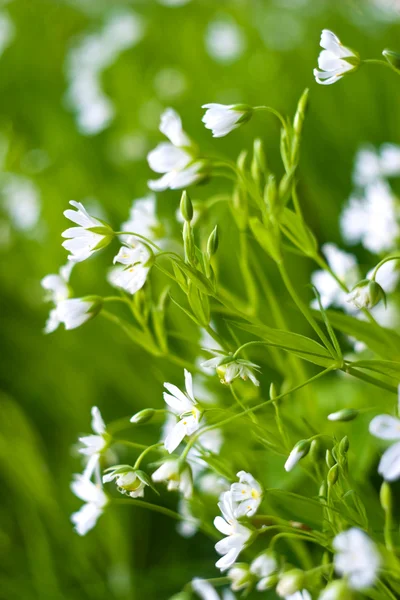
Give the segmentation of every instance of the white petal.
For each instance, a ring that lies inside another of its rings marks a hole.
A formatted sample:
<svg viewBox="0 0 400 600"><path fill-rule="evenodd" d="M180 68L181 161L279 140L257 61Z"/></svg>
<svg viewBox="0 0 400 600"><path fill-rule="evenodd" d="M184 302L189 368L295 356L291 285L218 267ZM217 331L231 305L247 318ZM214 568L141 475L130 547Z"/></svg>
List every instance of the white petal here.
<svg viewBox="0 0 400 600"><path fill-rule="evenodd" d="M186 435L187 430L183 420L180 420L175 426L171 432L164 441L164 445L167 451L171 453L177 448L182 441Z"/></svg>
<svg viewBox="0 0 400 600"><path fill-rule="evenodd" d="M379 415L374 418L370 423L369 428L370 433L375 436L382 439L389 440L393 440L400 439L400 419L393 417L389 415Z"/></svg>
<svg viewBox="0 0 400 600"><path fill-rule="evenodd" d="M383 476L386 481L393 481L397 480L400 476L400 442L397 442L385 451L381 459L378 469L379 474Z"/></svg>

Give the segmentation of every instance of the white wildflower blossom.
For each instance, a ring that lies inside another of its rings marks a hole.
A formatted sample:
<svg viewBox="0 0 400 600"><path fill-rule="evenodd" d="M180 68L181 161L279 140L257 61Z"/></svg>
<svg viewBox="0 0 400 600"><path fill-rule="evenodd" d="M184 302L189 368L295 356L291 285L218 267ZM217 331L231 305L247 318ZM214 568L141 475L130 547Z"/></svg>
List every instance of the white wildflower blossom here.
<svg viewBox="0 0 400 600"><path fill-rule="evenodd" d="M255 386L259 386L259 382L254 373L254 370L258 371L261 368L256 364L246 360L237 358L231 360L225 356L220 355L212 358L202 363L201 366L205 369L210 369L215 368L219 377L221 382L228 385L232 383L232 381L238 377L244 380L249 379Z"/></svg>
<svg viewBox="0 0 400 600"><path fill-rule="evenodd" d="M70 204L76 208L76 211L68 209L64 212L65 217L78 225L78 227L73 227L66 230L62 233L63 238L68 238L62 245L70 252L69 259L76 262L80 262L90 257L93 253L109 244L113 236L113 232L109 226L100 220L89 215L81 203L70 201Z"/></svg>
<svg viewBox="0 0 400 600"><path fill-rule="evenodd" d="M71 485L72 492L85 503L78 512L73 513L71 520L75 527L76 532L80 535L83 536L95 526L98 519L101 516L108 501L107 497L100 485L94 483L84 475L75 475L74 480Z"/></svg>
<svg viewBox="0 0 400 600"><path fill-rule="evenodd" d="M258 591L263 591L269 589L273 580L273 577L276 573L278 569L278 564L274 555L268 552L264 552L255 558L250 565L250 571L258 580L256 587Z"/></svg>
<svg viewBox="0 0 400 600"><path fill-rule="evenodd" d="M189 498L192 496L193 488L192 475L191 470L188 464L181 464L178 459L171 459L165 460L157 470L153 473L151 477L154 482L166 482L168 491L180 491L185 498Z"/></svg>
<svg viewBox="0 0 400 600"><path fill-rule="evenodd" d="M55 331L62 322L67 330L75 329L96 316L101 309L102 305L102 298L94 296L89 296L82 298L72 298L59 301L55 308L50 311L49 318L46 324L45 330L46 334Z"/></svg>
<svg viewBox="0 0 400 600"><path fill-rule="evenodd" d="M236 591L244 590L250 586L253 581L253 577L249 569L249 566L245 563L236 563L228 570L227 576L231 582L231 590Z"/></svg>
<svg viewBox="0 0 400 600"><path fill-rule="evenodd" d="M156 198L154 194L150 194L142 198L134 200L131 207L128 220L121 224L121 230L124 231L136 233L147 238L152 239L160 237L161 226L157 218L156 209ZM120 237L130 245L132 245L138 241L134 236L126 235Z"/></svg>
<svg viewBox="0 0 400 600"><path fill-rule="evenodd" d="M232 498L236 505L234 512L235 518L240 518L246 516L253 516L257 511L263 496L263 490L261 486L250 473L244 471L240 471L236 474L240 482L231 484L231 490Z"/></svg>
<svg viewBox="0 0 400 600"><path fill-rule="evenodd" d="M192 376L185 368L185 385L186 393L184 393L175 385L168 383L163 384L167 391L163 395L165 401L172 410L179 416L179 420L175 425L172 430L167 436L164 442L165 447L170 454L179 446L185 436L190 436L198 429L201 417L201 411L199 410L197 402L194 397L193 391Z"/></svg>
<svg viewBox="0 0 400 600"><path fill-rule="evenodd" d="M216 551L223 557L216 562L216 567L223 571L231 567L236 561L240 553L249 541L252 531L247 527L239 522L235 516L234 512L235 508L231 492L229 491L222 494L218 505L223 516L217 516L214 520L214 524L217 529L227 537L219 541L215 546Z"/></svg>
<svg viewBox="0 0 400 600"><path fill-rule="evenodd" d="M143 472L134 469L126 465L113 467L107 470L108 471L103 477L103 483L113 482L114 480L120 492L128 495L133 498L143 497L145 492L145 488L148 484L143 476Z"/></svg>
<svg viewBox="0 0 400 600"><path fill-rule="evenodd" d="M206 128L211 130L214 137L223 137L246 122L251 118L253 112L251 106L237 104L225 105L214 103L208 103L201 107L207 109L205 114L202 120Z"/></svg>
<svg viewBox="0 0 400 600"><path fill-rule="evenodd" d="M288 458L285 463L284 467L287 472L291 471L303 457L307 455L309 451L310 447L310 442L307 440L300 440L294 447L290 453Z"/></svg>
<svg viewBox="0 0 400 600"><path fill-rule="evenodd" d="M370 146L362 146L356 155L353 176L353 180L356 185L360 187L364 187L377 181L390 177L400 176L400 146L387 143L381 146L379 152Z"/></svg>
<svg viewBox="0 0 400 600"><path fill-rule="evenodd" d="M357 528L352 528L348 530L340 533L333 539L333 547L335 551L334 563L336 572L340 575L346 578L350 587L355 590L362 590L373 585L376 579L378 570L381 563L381 557L375 545L365 532Z"/></svg>
<svg viewBox="0 0 400 600"><path fill-rule="evenodd" d="M335 34L329 30L323 29L321 36L320 44L323 49L318 58L318 65L319 69L314 69L313 73L317 83L324 85L330 85L341 79L345 74L357 68L360 62L358 54L343 45Z"/></svg>
<svg viewBox="0 0 400 600"><path fill-rule="evenodd" d="M154 191L162 191L168 189L181 189L199 181L204 177L203 173L204 165L203 161L197 161L197 150L183 129L181 120L179 116L173 109L169 108L161 116L160 130L170 141L161 143L153 150L149 153L147 158L150 168L157 173L164 174L159 180L153 180L148 182L149 188Z"/></svg>
<svg viewBox="0 0 400 600"><path fill-rule="evenodd" d="M221 600L235 600L235 595L228 589L223 589L221 597L220 597L214 588L211 583L206 580L198 578L194 578L191 583L191 584L193 590L201 600Z"/></svg>
<svg viewBox="0 0 400 600"><path fill-rule="evenodd" d="M379 464L378 471L381 476L387 481L396 481L400 476L400 419L389 415L378 415L370 422L369 429L370 433L376 437L385 440L398 441L390 446L383 454Z"/></svg>
<svg viewBox="0 0 400 600"><path fill-rule="evenodd" d="M108 274L108 282L115 287L120 288L132 295L142 288L146 281L152 262L152 255L146 246L139 242L135 242L135 247L122 246L117 254L114 258L113 262L124 266L117 266L110 270Z"/></svg>
<svg viewBox="0 0 400 600"><path fill-rule="evenodd" d="M69 260L66 266L61 267L58 274L50 274L44 277L41 281L41 285L46 292L45 300L53 302L56 306L61 302L69 298L71 294L71 290L68 284L70 275L75 262ZM60 323L56 309L52 309L50 313L44 329L45 333L50 333L56 329Z"/></svg>
<svg viewBox="0 0 400 600"><path fill-rule="evenodd" d="M92 419L91 424L93 434L86 436L80 437L79 441L82 445L79 450L79 453L89 458L84 473L85 477L90 478L93 473L98 467L101 455L107 447L110 441L110 437L106 430L106 427L98 407L94 406L91 410Z"/></svg>

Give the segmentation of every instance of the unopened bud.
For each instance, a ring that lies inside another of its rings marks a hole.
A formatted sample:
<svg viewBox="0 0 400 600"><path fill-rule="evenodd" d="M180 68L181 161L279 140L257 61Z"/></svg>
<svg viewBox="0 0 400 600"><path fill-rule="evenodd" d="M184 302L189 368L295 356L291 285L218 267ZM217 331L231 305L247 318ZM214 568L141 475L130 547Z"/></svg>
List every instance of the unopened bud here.
<svg viewBox="0 0 400 600"><path fill-rule="evenodd" d="M329 414L327 418L331 421L341 421L345 422L353 420L358 416L359 412L358 410L354 409L342 409L342 410Z"/></svg>
<svg viewBox="0 0 400 600"><path fill-rule="evenodd" d="M294 118L293 127L295 135L300 136L303 125L308 104L309 89L307 87L303 93L298 103L296 113Z"/></svg>
<svg viewBox="0 0 400 600"><path fill-rule="evenodd" d="M321 484L318 495L319 495L320 498L326 499L327 495L327 486L326 481L323 481Z"/></svg>
<svg viewBox="0 0 400 600"><path fill-rule="evenodd" d="M134 423L135 424L142 424L147 422L151 420L156 413L156 410L152 408L148 408L140 411L131 417L130 422Z"/></svg>
<svg viewBox="0 0 400 600"><path fill-rule="evenodd" d="M333 457L332 452L328 449L327 448L325 457L326 459L326 463L329 469L333 467L336 463L335 459Z"/></svg>
<svg viewBox="0 0 400 600"><path fill-rule="evenodd" d="M354 598L353 593L348 587L345 580L335 580L327 585L327 586L321 593L318 600L351 600Z"/></svg>
<svg viewBox="0 0 400 600"><path fill-rule="evenodd" d="M274 213L278 204L278 192L277 187L276 180L275 176L271 174L268 178L267 184L265 188L264 196L267 207L270 213Z"/></svg>
<svg viewBox="0 0 400 600"><path fill-rule="evenodd" d="M282 127L281 131L280 146L280 150L282 161L284 165L286 171L289 171L291 167L290 143L288 135L287 129Z"/></svg>
<svg viewBox="0 0 400 600"><path fill-rule="evenodd" d="M246 150L243 150L239 155L237 161L237 166L240 171L245 171L246 167L246 164L248 153Z"/></svg>
<svg viewBox="0 0 400 600"><path fill-rule="evenodd" d="M184 220L190 222L193 218L193 214L194 214L192 202L187 192L184 190L181 197L180 205L180 209L182 216Z"/></svg>
<svg viewBox="0 0 400 600"><path fill-rule="evenodd" d="M340 442L339 445L339 451L341 455L343 455L347 454L350 445L348 436L344 436Z"/></svg>
<svg viewBox="0 0 400 600"><path fill-rule="evenodd" d="M380 491L380 502L382 507L385 512L391 513L392 511L392 494L390 486L386 481L384 481L381 486Z"/></svg>
<svg viewBox="0 0 400 600"><path fill-rule="evenodd" d="M262 180L264 176L266 176L268 170L267 165L265 154L262 141L258 138L254 140L253 151L253 157L251 165L251 173L253 178L258 185L261 185Z"/></svg>
<svg viewBox="0 0 400 600"><path fill-rule="evenodd" d="M217 251L219 243L218 228L216 224L208 239L207 246L207 252L209 257L213 256Z"/></svg>
<svg viewBox="0 0 400 600"><path fill-rule="evenodd" d="M318 439L313 439L310 446L309 456L311 461L315 463L319 462L321 458L321 445Z"/></svg>
<svg viewBox="0 0 400 600"><path fill-rule="evenodd" d="M270 399L273 400L278 396L278 393L276 385L273 381L270 386L269 393Z"/></svg>
<svg viewBox="0 0 400 600"><path fill-rule="evenodd" d="M388 49L385 49L382 53L382 54L385 58L389 64L397 70L400 70L400 54L396 52L392 51Z"/></svg>
<svg viewBox="0 0 400 600"><path fill-rule="evenodd" d="M386 304L386 295L382 287L374 280L365 279L359 282L350 292L347 297L347 301L358 309L368 308L369 309L375 306L382 299Z"/></svg>
<svg viewBox="0 0 400 600"><path fill-rule="evenodd" d="M291 471L294 467L303 457L307 455L310 449L310 440L301 440L295 445L288 458L284 466L284 467L287 472Z"/></svg>
<svg viewBox="0 0 400 600"><path fill-rule="evenodd" d="M289 201L291 194L292 190L292 186L295 174L294 170L284 174L281 180L279 186L279 199L281 204L284 205Z"/></svg>
<svg viewBox="0 0 400 600"><path fill-rule="evenodd" d="M279 582L276 588L276 591L279 596L284 597L290 596L303 589L304 586L305 576L304 572L299 569L294 569L284 573L280 578Z"/></svg>
<svg viewBox="0 0 400 600"><path fill-rule="evenodd" d="M336 463L329 471L327 477L328 485L331 486L335 485L338 479L339 473L339 467Z"/></svg>

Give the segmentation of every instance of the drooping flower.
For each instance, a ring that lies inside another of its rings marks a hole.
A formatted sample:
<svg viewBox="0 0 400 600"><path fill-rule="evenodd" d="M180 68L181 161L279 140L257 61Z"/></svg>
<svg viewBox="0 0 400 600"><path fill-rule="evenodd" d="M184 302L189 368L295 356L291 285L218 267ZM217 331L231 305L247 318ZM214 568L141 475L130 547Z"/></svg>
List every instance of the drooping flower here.
<svg viewBox="0 0 400 600"><path fill-rule="evenodd" d="M78 225L78 227L73 227L66 230L62 233L63 238L68 238L62 245L71 253L68 258L76 262L80 262L88 258L95 252L103 248L109 244L113 237L113 231L108 225L100 220L89 215L81 203L70 200L70 204L76 208L76 211L68 209L63 213L67 218Z"/></svg>
<svg viewBox="0 0 400 600"><path fill-rule="evenodd" d="M208 109L202 119L203 122L206 128L211 130L214 137L223 137L249 120L253 114L253 110L250 106L238 104L228 105L213 103L202 105L202 108Z"/></svg>
<svg viewBox="0 0 400 600"><path fill-rule="evenodd" d="M231 590L236 591L244 590L248 588L252 585L254 581L254 577L246 563L236 563L228 570L227 576L231 582Z"/></svg>
<svg viewBox="0 0 400 600"><path fill-rule="evenodd" d="M193 491L192 475L190 467L187 463L181 464L179 460L170 458L172 459L165 460L157 470L153 473L151 477L154 482L165 482L169 491L179 490L185 498L190 498Z"/></svg>
<svg viewBox="0 0 400 600"><path fill-rule="evenodd" d="M374 307L381 299L386 300L386 295L383 289L376 281L365 279L356 285L347 296L347 301L359 310L365 308L369 309Z"/></svg>
<svg viewBox="0 0 400 600"><path fill-rule="evenodd" d="M321 35L320 45L323 49L318 58L318 65L319 69L314 69L313 73L317 83L324 85L332 84L341 79L346 74L356 69L360 63L360 58L358 54L352 50L344 46L336 35L331 31L324 29Z"/></svg>
<svg viewBox="0 0 400 600"><path fill-rule="evenodd" d="M134 294L144 286L152 263L152 255L146 246L139 242L135 242L135 247L122 246L117 254L114 258L114 264L118 262L124 266L118 266L109 271L108 278L109 282L114 286L123 289L130 294Z"/></svg>
<svg viewBox="0 0 400 600"><path fill-rule="evenodd" d="M370 433L376 437L385 440L400 440L400 419L394 417L389 415L378 415L370 422L369 429ZM400 476L400 441L397 441L384 452L380 461L378 469L379 474L387 481L396 481Z"/></svg>
<svg viewBox="0 0 400 600"><path fill-rule="evenodd" d="M85 503L80 510L72 514L71 519L75 527L76 532L82 536L92 529L103 512L108 500L106 495L99 484L97 485L84 475L75 475L74 480L71 485L72 492Z"/></svg>
<svg viewBox="0 0 400 600"><path fill-rule="evenodd" d="M214 524L217 529L227 537L219 541L215 546L216 551L223 556L216 563L216 567L223 571L231 567L236 561L239 555L250 539L252 532L249 528L239 522L235 516L234 512L235 506L233 500L231 490L222 494L218 505L223 516L217 516L214 520Z"/></svg>
<svg viewBox="0 0 400 600"><path fill-rule="evenodd" d="M276 575L278 568L278 564L274 555L269 552L264 552L256 557L251 563L250 568L251 573L256 576L259 581L256 586L258 591L263 591L268 589L276 583Z"/></svg>
<svg viewBox="0 0 400 600"><path fill-rule="evenodd" d="M45 300L53 302L56 306L61 302L69 298L71 294L71 290L68 284L70 275L75 262L69 260L66 266L61 267L58 274L50 274L44 277L41 281L41 285L46 292ZM44 329L45 333L51 333L58 327L59 321L56 310L52 309L50 313Z"/></svg>
<svg viewBox="0 0 400 600"><path fill-rule="evenodd" d="M98 407L94 406L91 410L92 419L91 426L94 434L86 436L80 437L79 441L82 445L78 452L89 458L83 475L89 479L99 463L100 457L107 447L110 441L110 437L106 430L106 427Z"/></svg>
<svg viewBox="0 0 400 600"><path fill-rule="evenodd" d="M232 359L224 355L220 355L212 358L202 363L201 366L206 369L212 368L216 368L216 370L221 382L228 385L232 383L232 381L238 377L244 380L250 379L250 380L255 386L259 386L259 382L254 374L254 370L258 370L261 368L256 364L243 359Z"/></svg>
<svg viewBox="0 0 400 600"><path fill-rule="evenodd" d="M340 533L333 539L333 547L335 551L334 562L336 572L347 579L349 587L355 590L360 590L372 586L375 581L381 562L381 557L375 545L365 532L357 528L352 528L348 530Z"/></svg>
<svg viewBox="0 0 400 600"><path fill-rule="evenodd" d="M172 430L167 436L164 442L165 447L170 454L179 446L185 436L190 436L198 429L202 412L198 409L198 404L194 397L192 381L192 376L185 368L185 385L186 393L184 393L175 385L168 383L163 384L167 391L163 395L165 401L172 410L179 416L179 420L175 425Z"/></svg>
<svg viewBox="0 0 400 600"><path fill-rule="evenodd" d="M290 453L288 458L285 463L284 467L287 472L291 471L294 467L302 458L308 454L310 448L310 444L309 440L300 440L294 447Z"/></svg>
<svg viewBox="0 0 400 600"><path fill-rule="evenodd" d="M121 224L121 231L133 232L150 239L158 239L162 234L162 226L158 220L156 212L156 198L154 194L150 194L142 198L134 200L131 207L128 220ZM134 245L138 240L133 236L128 234L120 237L130 245Z"/></svg>
<svg viewBox="0 0 400 600"><path fill-rule="evenodd" d="M144 497L145 487L151 485L151 483L147 475L142 471L134 468L129 465L117 465L106 470L107 471L103 478L103 483L108 483L114 480L120 492L128 495L133 498Z"/></svg>
<svg viewBox="0 0 400 600"><path fill-rule="evenodd" d="M307 600L311 600L311 597L306 590L303 589L305 579L305 575L303 571L299 569L292 569L282 573L279 577L279 581L276 590L278 596L285 598L285 600L292 599L297 600L297 598ZM301 594L300 596L296 596L296 594Z"/></svg>
<svg viewBox="0 0 400 600"><path fill-rule="evenodd" d="M251 474L244 471L240 471L236 474L240 482L232 484L231 488L232 498L237 505L234 511L235 518L240 518L246 516L253 516L256 512L261 502L263 495L263 490L261 486L254 478Z"/></svg>
<svg viewBox="0 0 400 600"><path fill-rule="evenodd" d="M45 331L48 333L55 331L60 324L63 323L67 331L78 327L96 316L102 308L103 302L101 297L95 296L88 296L81 298L72 298L63 300L58 303L55 308L50 311L49 318L47 322Z"/></svg>
<svg viewBox="0 0 400 600"><path fill-rule="evenodd" d="M180 117L172 108L165 110L161 117L160 130L170 141L161 143L153 150L149 153L147 158L150 168L157 173L164 174L159 180L152 180L148 182L149 188L154 191L162 191L168 189L181 189L199 181L205 176L206 166L205 162L197 159L198 153L197 149L182 128L182 123Z"/></svg>

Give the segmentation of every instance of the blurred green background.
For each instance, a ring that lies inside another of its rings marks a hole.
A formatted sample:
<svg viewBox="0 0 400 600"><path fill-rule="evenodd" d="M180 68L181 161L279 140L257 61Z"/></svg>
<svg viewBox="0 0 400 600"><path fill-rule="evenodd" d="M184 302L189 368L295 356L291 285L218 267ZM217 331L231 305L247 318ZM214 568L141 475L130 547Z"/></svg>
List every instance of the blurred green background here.
<svg viewBox="0 0 400 600"><path fill-rule="evenodd" d="M17 0L0 3L0 164L0 290L1 351L0 372L0 598L5 600L130 599L162 600L179 591L192 576L209 574L216 557L211 541L199 534L188 541L176 535L174 522L127 506L109 511L84 539L74 533L68 517L80 504L68 489L72 474L81 468L73 447L79 434L90 430L90 406L99 405L106 422L149 406L162 406L162 381L182 382L181 370L147 355L100 317L76 331L42 335L47 313L39 281L46 273L56 273L67 257L59 236L67 225L62 213L73 198L117 225L126 219L133 199L146 195L146 182L152 175L146 163L146 153L162 139L157 127L162 109L171 105L182 115L184 128L205 150L235 158L243 147L250 148L255 135L263 138L271 167L280 174L278 123L263 114L227 138L215 141L201 123L201 105L207 102L267 104L292 115L303 88L310 86L310 104L302 152L300 193L307 217L320 242L340 242L338 215L351 190L351 171L355 152L362 143L400 142L399 82L389 70L371 66L329 88L316 85L311 74L318 58L320 29L329 28L364 57L378 57L384 47L400 50L400 2L311 0L195 0L172 7L173 2L92 0ZM77 295L107 290L104 274L113 254L108 251L78 266L71 281ZM158 215L168 231L180 236L175 217L180 193L169 192L158 195ZM192 191L195 199L204 199L225 186L219 181ZM230 260L232 281L225 282L235 288L234 251L225 239L222 225L222 251ZM303 286L308 282L311 266L301 258L294 267ZM361 386L352 382L347 394L360 394ZM326 398L337 401L332 385ZM368 256L359 252L360 263L368 263ZM294 329L301 330L305 324L292 321ZM175 498L162 498L173 507Z"/></svg>

